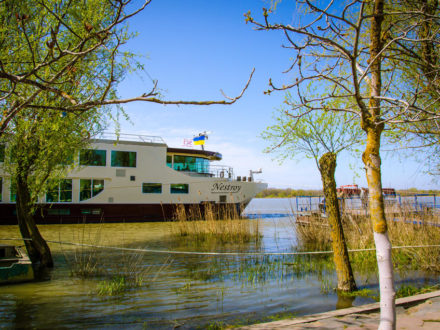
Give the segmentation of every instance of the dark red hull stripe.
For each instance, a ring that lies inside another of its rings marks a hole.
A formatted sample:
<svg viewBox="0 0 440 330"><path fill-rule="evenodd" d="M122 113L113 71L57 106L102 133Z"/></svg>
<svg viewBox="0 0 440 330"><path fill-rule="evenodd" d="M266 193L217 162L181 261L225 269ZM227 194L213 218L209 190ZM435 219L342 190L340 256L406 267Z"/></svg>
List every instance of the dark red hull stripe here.
<svg viewBox="0 0 440 330"><path fill-rule="evenodd" d="M168 221L175 219L176 208L184 206L187 214L197 218L205 212L206 204L118 204L61 204L43 205L36 210L34 217L37 224L64 224L87 223L97 223L101 222L110 223L133 222ZM15 204L6 204L0 203L0 225L12 225L17 224L16 209ZM214 212L227 212L236 211L239 215L246 205L240 204L217 204L213 203L209 205Z"/></svg>

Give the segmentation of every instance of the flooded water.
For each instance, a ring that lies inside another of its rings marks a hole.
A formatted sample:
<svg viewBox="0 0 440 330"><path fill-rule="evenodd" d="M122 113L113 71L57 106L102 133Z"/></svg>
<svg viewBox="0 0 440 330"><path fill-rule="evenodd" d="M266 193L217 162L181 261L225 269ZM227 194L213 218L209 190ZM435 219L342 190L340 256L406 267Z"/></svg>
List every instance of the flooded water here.
<svg viewBox="0 0 440 330"><path fill-rule="evenodd" d="M261 241L244 244L198 244L190 237L176 239L172 234L175 224L167 222L156 223L102 224L78 225L54 225L40 226L41 233L50 243L56 266L52 272L46 275L48 280L0 287L0 328L138 328L171 329L178 327L185 329L204 328L213 323L245 324L258 322L276 314L301 315L331 310L349 305L357 305L374 302L368 298L358 298L345 302L330 289L336 282L335 274L324 267L310 266L316 256L297 257L282 255L251 255L255 252L292 252L296 244L295 232L290 217L281 216L289 211L281 208L287 205L285 200L255 199L245 212L255 217L258 213L262 219L242 220L254 223L259 222L259 229L262 235ZM114 277L131 271L142 273L144 281L116 295L99 293L104 283L109 283ZM88 261L97 267L98 275L84 279L71 273L76 260ZM203 255L154 253L148 250L173 251L237 252L237 255ZM358 286L378 287L375 274L356 274ZM138 251L73 246L56 243L55 241L122 247ZM0 237L19 237L17 226L0 226ZM125 269L127 263L132 266L129 270ZM297 265L310 265L306 269Z"/></svg>

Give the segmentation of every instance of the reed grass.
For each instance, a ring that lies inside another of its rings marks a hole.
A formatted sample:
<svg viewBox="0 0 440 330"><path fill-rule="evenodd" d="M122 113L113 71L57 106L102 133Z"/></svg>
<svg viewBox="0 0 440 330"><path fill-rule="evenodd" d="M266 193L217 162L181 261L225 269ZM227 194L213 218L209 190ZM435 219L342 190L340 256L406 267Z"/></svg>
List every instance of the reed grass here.
<svg viewBox="0 0 440 330"><path fill-rule="evenodd" d="M100 295L114 295L119 294L129 289L145 285L149 285L156 280L161 273L172 264L168 257L159 268L149 265L145 265L144 258L144 254L124 251L110 250L103 248L105 244L102 234L102 227L94 232L88 230L84 224L80 230L75 234L74 241L80 244L75 250L63 251L64 256L72 277L76 277L82 279L98 279L97 292Z"/></svg>
<svg viewBox="0 0 440 330"><path fill-rule="evenodd" d="M105 276L106 274L106 268L100 267L99 260L102 260L104 256L104 250L98 248L86 246L89 245L94 245L96 246L102 244L102 231L100 227L94 232L84 225L79 226L77 231L72 232L73 238L72 237L73 242L77 242L79 246L67 252L64 249L62 245L60 245L66 262L70 271L71 276L73 276L84 279L92 277ZM62 241L60 236L59 241Z"/></svg>
<svg viewBox="0 0 440 330"><path fill-rule="evenodd" d="M260 221L243 219L238 212L237 209L232 207L214 206L208 204L203 207L192 207L187 209L182 205L176 206L175 217L176 225L171 227L172 235L176 237L189 238L196 242L211 242L224 244L229 243L240 243L259 242L262 237L259 229L260 225Z"/></svg>
<svg viewBox="0 0 440 330"><path fill-rule="evenodd" d="M388 233L393 246L426 246L440 244L440 222L439 215L426 208L421 212L415 212L408 208L403 207L387 214ZM393 264L398 269L409 269L435 272L440 273L440 247L419 247L413 248L393 249ZM323 251L332 249L327 219L317 214L307 218L307 223L295 223L297 238L298 249L305 250ZM375 247L371 222L368 216L345 213L342 217L343 227L348 249L369 249ZM354 268L365 270L376 267L375 252L357 252L351 253L350 258L355 265Z"/></svg>
<svg viewBox="0 0 440 330"><path fill-rule="evenodd" d="M130 289L143 286L144 285L150 285L157 280L158 276L170 266L170 262L168 258L158 270L151 266L145 266L141 261L141 255L133 254L123 258L122 263L118 263L116 267L111 270L111 275L106 277L98 283L98 288L97 293L100 295L111 295L109 296L120 294Z"/></svg>
<svg viewBox="0 0 440 330"><path fill-rule="evenodd" d="M303 220L301 219L294 220L296 219L291 219L291 224L295 227L296 231L297 246L297 250L302 251L325 251L331 249L331 240L329 231L330 229L327 218L323 217L319 213L315 213Z"/></svg>
<svg viewBox="0 0 440 330"><path fill-rule="evenodd" d="M98 284L98 294L101 295L115 295L127 290L129 286L126 281L125 277L116 277L108 281L106 280L99 283Z"/></svg>

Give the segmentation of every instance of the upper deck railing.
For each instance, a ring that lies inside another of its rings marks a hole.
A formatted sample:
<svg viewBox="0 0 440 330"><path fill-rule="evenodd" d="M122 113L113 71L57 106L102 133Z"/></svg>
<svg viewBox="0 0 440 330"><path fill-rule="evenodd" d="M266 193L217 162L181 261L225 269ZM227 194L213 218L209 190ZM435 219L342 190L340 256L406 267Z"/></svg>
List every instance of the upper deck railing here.
<svg viewBox="0 0 440 330"><path fill-rule="evenodd" d="M231 180L235 179L234 174L233 168L229 166L223 165L210 165L210 166L207 172L212 176L214 177L231 179Z"/></svg>
<svg viewBox="0 0 440 330"><path fill-rule="evenodd" d="M110 140L123 141L138 142L153 143L157 143L166 144L162 137L158 136L151 136L139 134L134 134L120 133L118 134L110 132L104 132L94 137L97 139L103 139Z"/></svg>

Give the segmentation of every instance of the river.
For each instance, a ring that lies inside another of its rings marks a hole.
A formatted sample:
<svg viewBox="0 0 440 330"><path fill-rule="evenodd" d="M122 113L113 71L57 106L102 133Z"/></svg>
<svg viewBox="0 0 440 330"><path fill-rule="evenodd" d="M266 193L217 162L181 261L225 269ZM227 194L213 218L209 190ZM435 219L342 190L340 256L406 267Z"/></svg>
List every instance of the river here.
<svg viewBox="0 0 440 330"><path fill-rule="evenodd" d="M55 225L39 226L43 236L50 241L73 242L138 249L134 251L72 246L55 243L50 243L56 267L46 275L47 280L0 287L0 328L85 328L92 329L135 328L172 329L177 326L184 329L204 328L213 323L247 324L260 321L277 314L302 315L332 310L349 305L359 305L374 302L369 298L359 298L343 302L330 288L336 284L335 274L325 268L302 270L291 266L298 260L291 256L275 255L266 256L238 255L209 256L154 253L147 250L178 251L257 252L292 252L296 244L295 232L291 216L287 216L292 200L278 199L254 199L245 212L253 219L244 221L260 221L261 242L236 245L196 245L189 237L177 240L171 236L173 223L167 222L115 224ZM135 270L147 270L144 283L117 295L98 294L100 285L123 266L130 259L136 261ZM84 279L71 275L73 259L83 255L97 257L105 275ZM355 274L360 287L377 288L377 278L375 274ZM0 226L0 238L20 237L16 226ZM311 262L315 256L302 257Z"/></svg>

